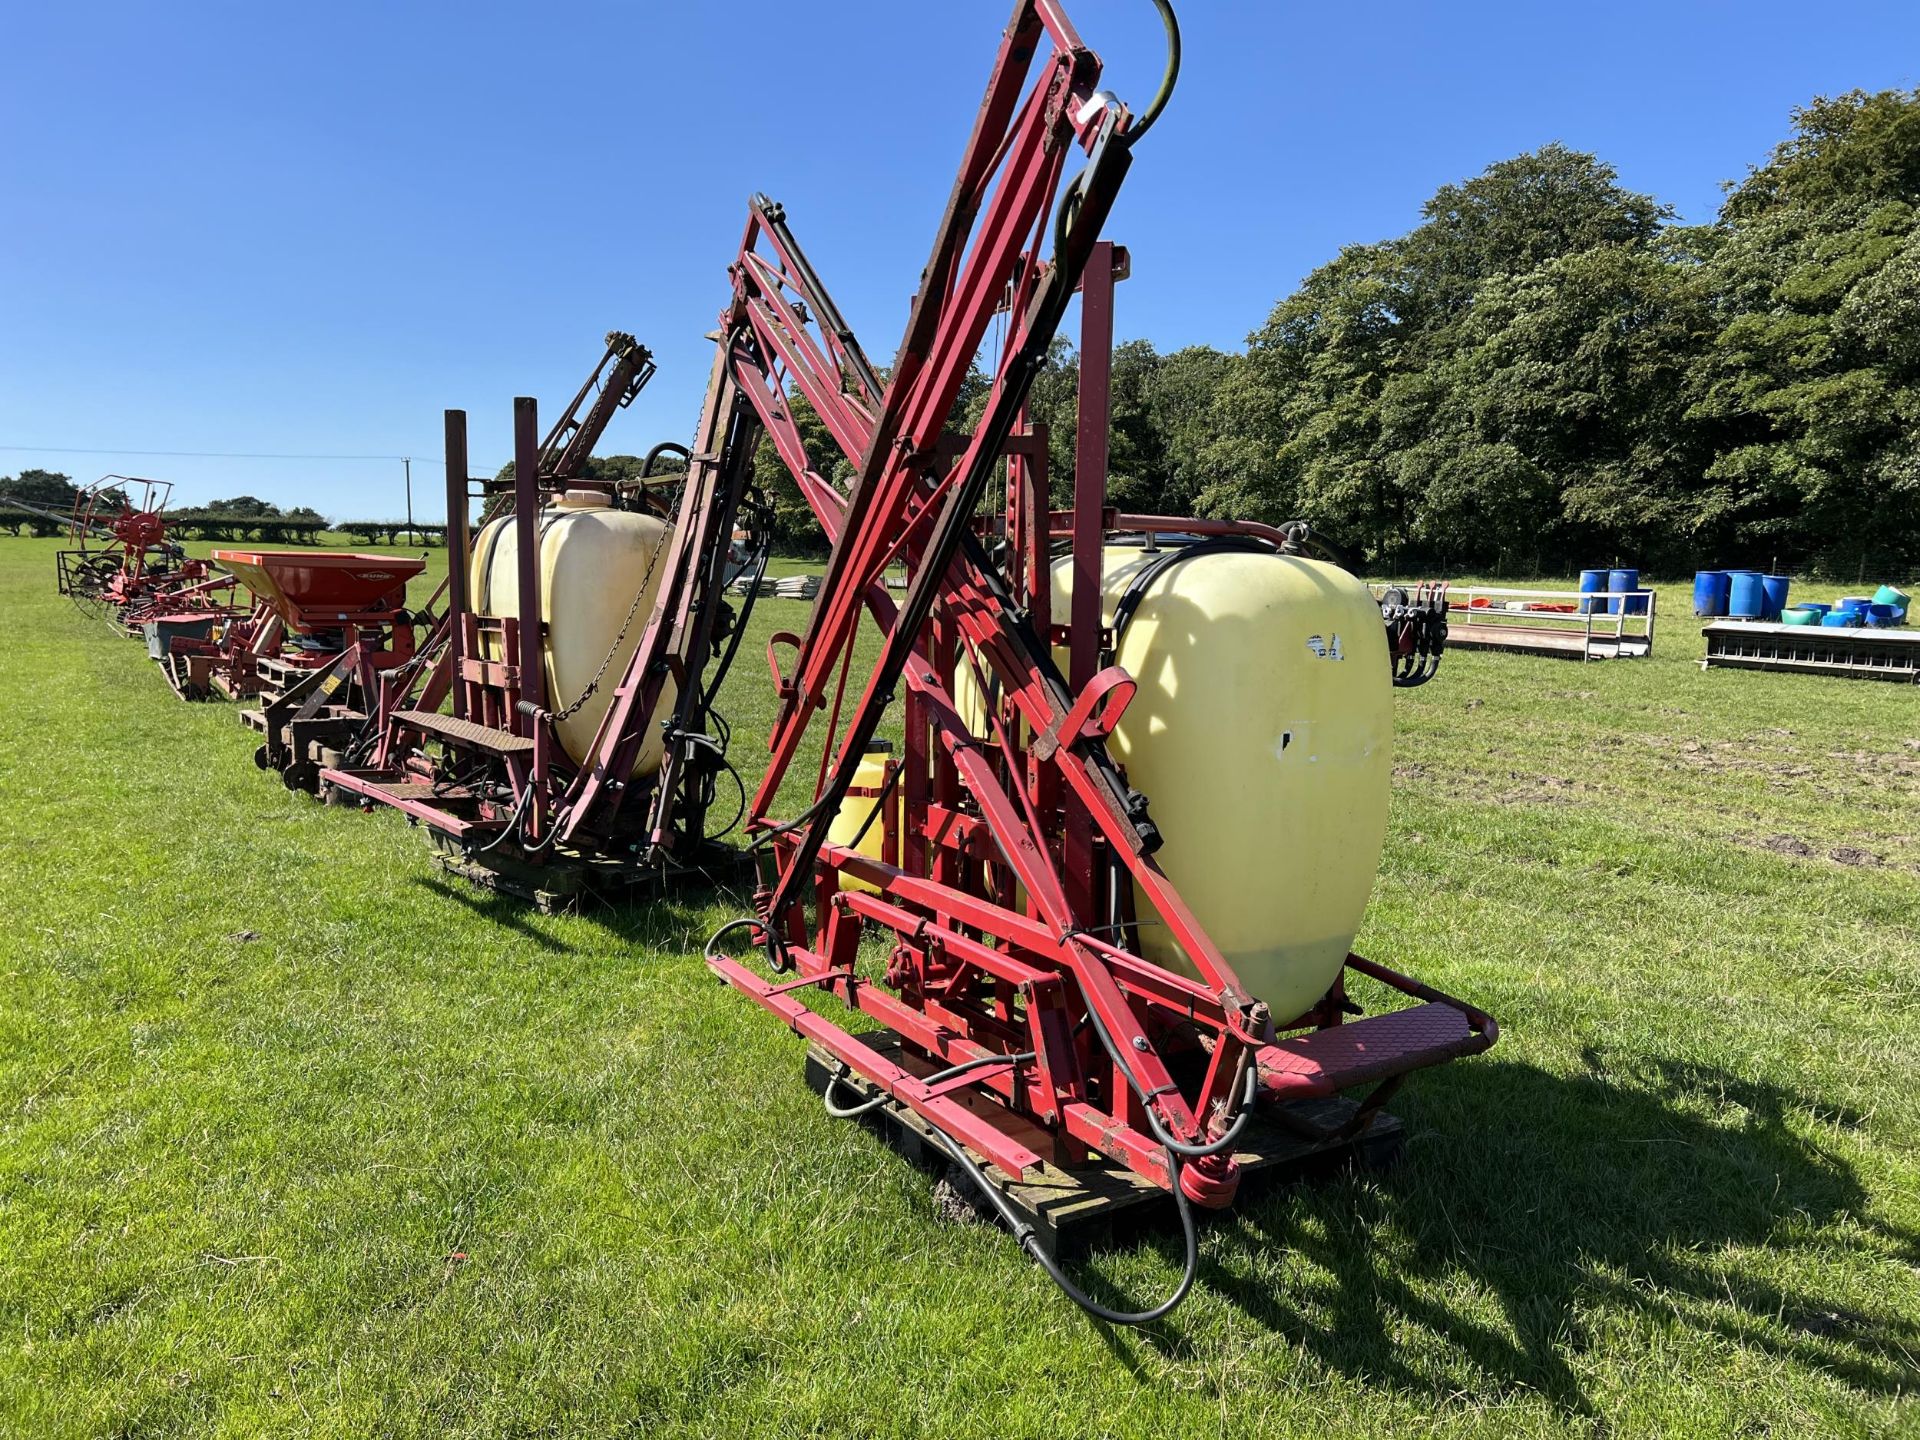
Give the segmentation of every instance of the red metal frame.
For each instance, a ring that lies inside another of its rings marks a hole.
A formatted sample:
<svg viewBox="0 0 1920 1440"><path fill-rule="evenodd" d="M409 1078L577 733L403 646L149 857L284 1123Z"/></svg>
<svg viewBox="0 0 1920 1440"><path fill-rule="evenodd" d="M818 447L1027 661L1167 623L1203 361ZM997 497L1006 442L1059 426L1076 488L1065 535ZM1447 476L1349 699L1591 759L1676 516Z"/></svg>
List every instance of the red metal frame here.
<svg viewBox="0 0 1920 1440"><path fill-rule="evenodd" d="M171 482L109 474L77 493L68 523L69 537L79 548L55 552L58 589L78 602L103 607L117 627L130 634L139 634L146 620L196 611L224 615L234 610L232 580L219 575L204 561L190 558L169 538L164 512L171 493ZM91 549L89 539L103 542Z"/></svg>
<svg viewBox="0 0 1920 1440"><path fill-rule="evenodd" d="M364 763L326 768L320 782L369 806L390 805L429 827L482 867L546 870L580 855L625 852L647 873L701 863L710 848L705 832L709 778L724 766L724 740L715 736L710 702L719 680L710 670L722 651L726 567L735 524L751 505L749 451L727 443L741 407L717 364L699 436L685 473L634 498L652 508L663 499L653 489L678 491L654 606L624 671L604 677L614 696L583 765L570 760L553 731L554 710L569 698L545 695L537 525L515 526L519 610L512 617L475 614L466 585L470 492L464 412L447 411L449 603L444 649L420 692L384 695L378 715L378 745ZM616 331L606 357L542 443L535 401L522 397L515 406L516 452L511 514L538 515L545 495L586 482L577 476L601 430L654 371L646 349ZM650 728L664 723L668 737L660 770L642 783L630 780L634 759ZM657 713L669 677L678 692L671 716Z"/></svg>
<svg viewBox="0 0 1920 1440"><path fill-rule="evenodd" d="M1229 1204L1240 1180L1231 1139L1247 1096L1266 1102L1373 1084L1353 1124L1361 1127L1406 1071L1490 1046L1498 1030L1486 1014L1355 956L1347 965L1425 1004L1352 1022L1343 979L1305 1016L1274 1016L1250 994L1153 858L1161 836L1104 745L1134 692L1131 676L1107 662L1099 606L1102 544L1114 528L1230 533L1289 549L1290 533L1260 525L1113 514L1105 499L1113 287L1126 256L1097 235L1129 163L1130 113L1097 89L1100 68L1056 5L1021 0L1009 24L891 375L881 383L772 202L754 197L722 320L721 357L834 545L805 634L774 637L791 661L769 654L780 706L749 824L771 857L752 932L785 983L769 981L727 954L709 954L715 972L949 1137L1016 1179L1041 1159L1070 1168L1096 1152L1206 1207ZM1071 511L1048 510L1044 439L1024 419L1026 391L1075 287L1082 291L1079 429ZM905 729L897 864L830 843L826 832L896 697ZM832 994L883 1023L937 1065L1003 1058L940 1086L922 1084L881 1051L799 1002L806 987ZM983 419L956 447L942 433L994 315L1008 317ZM1200 975L1193 980L1156 968L1129 948L1133 907L1148 899ZM844 494L806 451L785 399L789 389L806 397L857 472ZM796 820L775 823L776 802L819 715L828 727L813 801ZM1056 534L1071 554L1073 614L1050 615L1048 572ZM882 633L881 659L848 690L862 611ZM883 983L857 969L861 938L876 929L892 946ZM989 703L983 732L963 717L953 686L964 669ZM983 520L978 505L1004 459L1006 512ZM1089 160L1060 200L1067 152L1077 144ZM911 578L898 601L883 581L895 561ZM1064 676L1051 655L1057 642L1069 652Z"/></svg>
<svg viewBox="0 0 1920 1440"><path fill-rule="evenodd" d="M263 693L271 695L302 678L303 672L332 668L348 654L359 695L372 695L379 674L412 664L417 650L416 616L406 608L406 584L424 568L422 560L340 552L249 548L214 550L212 560L226 568L229 584L244 577L252 602L244 617L236 609L226 619L216 640L173 637L167 658L170 678L184 698L205 698L213 688L234 699Z"/></svg>

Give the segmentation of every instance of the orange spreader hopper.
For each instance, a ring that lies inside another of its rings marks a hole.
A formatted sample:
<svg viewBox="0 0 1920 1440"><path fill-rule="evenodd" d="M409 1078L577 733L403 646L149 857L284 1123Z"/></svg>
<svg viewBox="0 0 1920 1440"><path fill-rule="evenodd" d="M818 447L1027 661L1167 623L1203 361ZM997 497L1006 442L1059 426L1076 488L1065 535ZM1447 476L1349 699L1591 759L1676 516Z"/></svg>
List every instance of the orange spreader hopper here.
<svg viewBox="0 0 1920 1440"><path fill-rule="evenodd" d="M425 568L422 558L374 556L350 552L244 550L213 550L211 558L273 608L291 627L306 628L352 619L372 619L403 608L407 583Z"/></svg>

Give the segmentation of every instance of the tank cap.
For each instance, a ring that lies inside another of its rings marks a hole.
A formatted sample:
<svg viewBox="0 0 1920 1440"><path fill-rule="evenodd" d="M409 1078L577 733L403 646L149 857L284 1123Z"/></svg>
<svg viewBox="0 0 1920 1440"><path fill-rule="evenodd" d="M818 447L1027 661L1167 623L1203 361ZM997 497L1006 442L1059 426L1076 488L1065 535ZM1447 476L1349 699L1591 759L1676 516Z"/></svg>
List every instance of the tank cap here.
<svg viewBox="0 0 1920 1440"><path fill-rule="evenodd" d="M606 508L611 506L611 497L602 491L587 489L567 489L554 503L558 508L571 509Z"/></svg>

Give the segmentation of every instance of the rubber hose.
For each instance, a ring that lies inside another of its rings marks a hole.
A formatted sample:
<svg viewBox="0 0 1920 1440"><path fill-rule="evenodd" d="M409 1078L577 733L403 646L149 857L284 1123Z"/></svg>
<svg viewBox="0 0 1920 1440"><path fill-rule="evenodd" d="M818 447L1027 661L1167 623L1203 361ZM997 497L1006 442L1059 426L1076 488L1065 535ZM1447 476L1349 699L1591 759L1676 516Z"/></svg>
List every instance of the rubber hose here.
<svg viewBox="0 0 1920 1440"><path fill-rule="evenodd" d="M1169 0L1152 0L1166 30L1168 58L1161 84L1143 114L1129 131L1129 143L1137 142L1157 120L1171 96L1177 82L1181 63L1181 38L1177 20Z"/></svg>

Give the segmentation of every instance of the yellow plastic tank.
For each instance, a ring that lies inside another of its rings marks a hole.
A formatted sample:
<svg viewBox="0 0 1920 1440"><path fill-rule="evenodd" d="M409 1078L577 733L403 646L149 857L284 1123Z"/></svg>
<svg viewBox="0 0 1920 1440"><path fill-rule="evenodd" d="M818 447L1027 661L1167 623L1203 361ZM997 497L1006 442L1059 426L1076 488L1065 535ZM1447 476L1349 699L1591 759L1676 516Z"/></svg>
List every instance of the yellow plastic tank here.
<svg viewBox="0 0 1920 1440"><path fill-rule="evenodd" d="M574 763L583 763L627 663L645 631L662 576L671 527L653 516L615 509L599 491L570 490L540 511L541 612L546 624L544 651L548 708L558 711L573 703L607 662L601 684L577 712L556 724L557 739ZM470 566L470 601L476 613L501 617L517 615L519 590L515 516L491 521L475 535ZM632 774L653 774L661 760L662 740L658 724L648 723ZM661 707L672 706L676 691L670 678L662 688Z"/></svg>
<svg viewBox="0 0 1920 1440"><path fill-rule="evenodd" d="M851 788L840 803L829 826L828 837L833 844L852 848L876 860L886 859L884 852L886 816L874 814L876 802L885 785L891 755L883 742L877 742L882 747L871 750L860 759ZM843 874L841 884L843 888L874 892L877 887ZM897 784L891 802L897 818L901 801Z"/></svg>
<svg viewBox="0 0 1920 1440"><path fill-rule="evenodd" d="M1282 1025L1313 1006L1339 973L1370 896L1385 836L1391 767L1392 692L1385 636L1378 605L1362 582L1336 565L1271 552L1213 552L1174 563L1153 578L1121 638L1115 659L1139 685L1108 749L1144 795L1165 842L1155 858L1252 995L1267 1002ZM1110 625L1128 584L1165 553L1114 546L1103 555L1103 624ZM1141 950L1153 962L1184 975L1198 975L1164 924L1141 902ZM1052 606L1057 621L1070 615L1071 565L1064 557L1052 566ZM970 724L979 725L979 696L963 663L954 698Z"/></svg>

